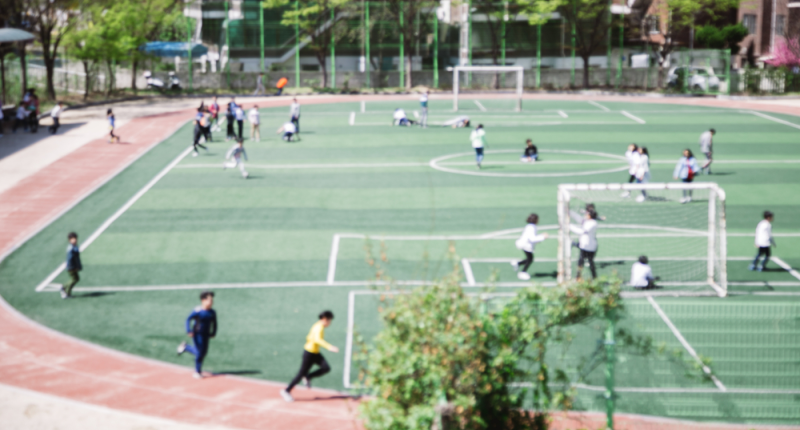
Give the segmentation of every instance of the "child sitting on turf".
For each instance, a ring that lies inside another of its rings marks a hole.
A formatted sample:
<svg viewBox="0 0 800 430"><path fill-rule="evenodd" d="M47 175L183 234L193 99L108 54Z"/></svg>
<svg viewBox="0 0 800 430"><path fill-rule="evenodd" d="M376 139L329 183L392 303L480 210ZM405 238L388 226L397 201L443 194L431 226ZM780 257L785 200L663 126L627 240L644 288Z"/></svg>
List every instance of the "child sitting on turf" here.
<svg viewBox="0 0 800 430"><path fill-rule="evenodd" d="M408 119L406 114L404 110L398 107L393 114L393 125L400 126L410 126L414 124L414 121Z"/></svg>
<svg viewBox="0 0 800 430"><path fill-rule="evenodd" d="M534 162L538 160L538 154L537 147L533 144L531 139L526 139L526 147L520 161L525 162Z"/></svg>
<svg viewBox="0 0 800 430"><path fill-rule="evenodd" d="M277 134L283 133L282 139L288 142L292 141L292 137L296 137L298 141L300 140L298 135L296 135L296 128L293 122L286 122L277 130Z"/></svg>
<svg viewBox="0 0 800 430"><path fill-rule="evenodd" d="M649 289L656 289L661 287L656 286L654 282L660 278L653 276L652 270L648 263L648 258L645 256L640 256L637 262L632 265L630 283L630 285L636 289L642 290Z"/></svg>
<svg viewBox="0 0 800 430"><path fill-rule="evenodd" d="M225 159L227 160L234 159L229 163L227 162L223 163L223 169L233 168L238 166L241 173L242 177L246 179L249 175L245 169L242 159L243 156L246 161L248 159L247 154L243 147L243 139L238 139L237 142L230 149L227 153Z"/></svg>
<svg viewBox="0 0 800 430"><path fill-rule="evenodd" d="M187 335L193 339L193 345L188 345L184 340L177 348L177 352L180 356L183 352L187 351L195 356L195 370L194 377L197 379L202 379L202 364L205 356L207 355L210 339L215 336L217 329L216 312L212 309L214 297L214 293L210 291L203 291L200 295L201 305L195 308L188 317L185 324Z"/></svg>
<svg viewBox="0 0 800 430"><path fill-rule="evenodd" d="M470 126L470 120L468 116L460 116L453 119L443 122L443 126L447 127L458 128L465 128Z"/></svg>

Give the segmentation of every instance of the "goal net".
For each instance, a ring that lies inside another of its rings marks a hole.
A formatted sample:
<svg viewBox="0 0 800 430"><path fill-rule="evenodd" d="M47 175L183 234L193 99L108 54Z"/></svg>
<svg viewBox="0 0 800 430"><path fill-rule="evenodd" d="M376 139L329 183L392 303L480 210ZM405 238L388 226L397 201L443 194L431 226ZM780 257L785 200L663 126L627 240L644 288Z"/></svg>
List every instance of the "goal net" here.
<svg viewBox="0 0 800 430"><path fill-rule="evenodd" d="M558 193L559 238L558 261L559 283L575 279L580 250L572 244L577 242L579 236L570 230L570 225L580 227L588 204L594 204L599 216L597 234L598 247L595 260L599 276L615 273L625 282L624 290L635 290L630 286L631 266L642 255L647 256L654 275L660 278L656 283L661 289L649 290L647 294L706 295L716 294L722 297L727 295L725 215L725 192L715 183L653 183L649 184L560 184ZM582 274L589 274L589 267L584 267Z"/></svg>
<svg viewBox="0 0 800 430"><path fill-rule="evenodd" d="M458 101L460 89L462 82L469 82L472 73L484 73L497 74L514 73L516 76L516 86L515 97L516 103L515 110L519 112L522 108L523 78L523 66L457 66L452 68L453 76L453 95L454 111L458 111Z"/></svg>

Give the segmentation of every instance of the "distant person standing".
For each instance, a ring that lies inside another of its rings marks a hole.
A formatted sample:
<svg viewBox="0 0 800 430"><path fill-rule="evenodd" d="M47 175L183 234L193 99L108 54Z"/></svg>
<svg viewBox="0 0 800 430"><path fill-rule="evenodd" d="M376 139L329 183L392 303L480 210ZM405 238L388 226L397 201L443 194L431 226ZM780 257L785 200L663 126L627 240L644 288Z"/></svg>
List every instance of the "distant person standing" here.
<svg viewBox="0 0 800 430"><path fill-rule="evenodd" d="M295 125L296 133L300 134L299 133L299 125L300 109L300 105L295 97L290 107L290 121Z"/></svg>
<svg viewBox="0 0 800 430"><path fill-rule="evenodd" d="M216 96L214 96L212 102L209 107L209 111L211 115L212 123L212 131L222 131L218 124L220 108Z"/></svg>
<svg viewBox="0 0 800 430"><path fill-rule="evenodd" d="M259 112L258 105L254 105L248 113L248 119L250 123L251 127L251 131L250 135L252 140L256 141L260 141L260 116Z"/></svg>
<svg viewBox="0 0 800 430"><path fill-rule="evenodd" d="M420 98L421 113L420 122L420 126L423 128L427 128L428 104L429 95L429 91L424 92Z"/></svg>
<svg viewBox="0 0 800 430"><path fill-rule="evenodd" d="M226 129L227 133L226 138L228 140L236 138L234 128L235 116L234 112L236 104L232 101L227 104L226 119Z"/></svg>
<svg viewBox="0 0 800 430"><path fill-rule="evenodd" d="M202 368L203 361L208 352L210 339L216 335L217 327L217 320L215 311L212 309L214 298L214 293L210 291L203 291L200 295L201 305L195 308L188 317L185 324L187 335L193 338L193 345L189 345L184 341L176 348L179 355L187 351L195 356L195 372L193 376L197 379L203 379Z"/></svg>
<svg viewBox="0 0 800 430"><path fill-rule="evenodd" d="M3 137L4 127L4 115L2 111L2 100L0 100L0 137Z"/></svg>
<svg viewBox="0 0 800 430"><path fill-rule="evenodd" d="M264 78L264 74L260 73L256 79L256 88L252 95L254 96L264 94L266 93L263 83Z"/></svg>
<svg viewBox="0 0 800 430"><path fill-rule="evenodd" d="M485 131L482 124L480 124L470 133L470 140L476 154L476 162L478 169L480 169L484 157L485 139Z"/></svg>
<svg viewBox="0 0 800 430"><path fill-rule="evenodd" d="M755 246L758 250L757 254L749 267L751 271L756 270L760 272L766 269L766 265L771 257L771 247L776 245L771 233L771 224L774 218L774 214L768 210L763 213L763 220L761 220L757 226L755 234ZM759 265L759 259L763 256L764 258L760 266Z"/></svg>
<svg viewBox="0 0 800 430"><path fill-rule="evenodd" d="M307 335L303 353L301 366L297 374L289 384L286 389L280 391L281 395L286 402L293 402L294 399L291 394L292 389L301 381L307 388L311 389L311 380L322 376L330 372L330 366L320 352L320 346L334 353L338 353L339 349L324 340L324 332L325 328L329 327L334 317L332 311L326 310L319 314L319 319L312 327ZM309 372L313 365L317 365L320 368L310 373Z"/></svg>
<svg viewBox="0 0 800 430"><path fill-rule="evenodd" d="M50 115L52 119L53 123L49 128L50 134L56 134L58 129L60 125L59 121L61 112L63 111L63 107L62 102L58 102L51 111Z"/></svg>
<svg viewBox="0 0 800 430"><path fill-rule="evenodd" d="M17 129L21 126L26 130L27 129L27 125L26 121L27 117L27 111L24 105L20 103L16 111L15 121L12 128L12 133L16 133Z"/></svg>
<svg viewBox="0 0 800 430"><path fill-rule="evenodd" d="M707 131L701 134L699 143L701 151L706 157L706 161L701 169L704 173L711 175L710 166L712 162L713 148L713 137L716 133L715 129L712 128Z"/></svg>
<svg viewBox="0 0 800 430"><path fill-rule="evenodd" d="M64 299L70 298L73 287L79 282L80 278L78 272L82 270L82 265L80 257L80 248L78 245L78 235L74 232L70 232L68 235L68 242L66 260L66 268L70 281L66 286L66 287L62 285L60 289L61 298Z"/></svg>
<svg viewBox="0 0 800 430"><path fill-rule="evenodd" d="M194 121L193 144L193 152L192 156L196 158L199 154L198 147L202 148L208 152L208 148L200 143L200 139L203 134L203 124L204 116L202 108L198 108Z"/></svg>
<svg viewBox="0 0 800 430"><path fill-rule="evenodd" d="M286 85L288 83L288 79L285 77L281 77L276 84L277 91L276 96L280 96L282 93L283 89Z"/></svg>
<svg viewBox="0 0 800 430"><path fill-rule="evenodd" d="M683 151L683 155L677 163L673 173L673 179L679 179L684 183L691 183L696 175L701 170L698 165L697 161L690 149L687 148ZM680 203L684 204L692 201L692 190L683 189L683 198L681 198Z"/></svg>
<svg viewBox="0 0 800 430"><path fill-rule="evenodd" d="M243 140L243 125L245 117L245 112L241 106L235 105L234 115L237 123L238 139Z"/></svg>
<svg viewBox="0 0 800 430"><path fill-rule="evenodd" d="M109 123L109 143L113 143L115 141L119 143L121 137L114 134L115 126L115 117L111 108L107 109L107 119Z"/></svg>

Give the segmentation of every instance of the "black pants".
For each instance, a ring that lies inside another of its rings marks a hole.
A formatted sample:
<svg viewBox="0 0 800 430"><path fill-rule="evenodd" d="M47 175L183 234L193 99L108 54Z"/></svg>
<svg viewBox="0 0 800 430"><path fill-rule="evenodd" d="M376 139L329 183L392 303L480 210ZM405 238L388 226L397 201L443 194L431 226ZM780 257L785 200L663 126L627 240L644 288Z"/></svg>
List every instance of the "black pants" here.
<svg viewBox="0 0 800 430"><path fill-rule="evenodd" d="M631 174L629 179L629 183L633 183L636 179L635 175Z"/></svg>
<svg viewBox="0 0 800 430"><path fill-rule="evenodd" d="M291 118L291 122L295 125L296 131L296 133L299 133L299 116L295 117L294 116Z"/></svg>
<svg viewBox="0 0 800 430"><path fill-rule="evenodd" d="M202 132L207 142L211 142L212 140L211 127L209 126L207 127L202 127Z"/></svg>
<svg viewBox="0 0 800 430"><path fill-rule="evenodd" d="M753 261L752 264L753 267L757 267L760 259L763 255L764 259L761 265L763 271L771 256L771 247L759 247L758 252Z"/></svg>
<svg viewBox="0 0 800 430"><path fill-rule="evenodd" d="M205 146L199 143L200 137L202 136L203 132L202 128L197 126L196 126L194 130L194 139L193 143L194 149L195 152L199 152L197 148L198 146L204 149L208 149Z"/></svg>
<svg viewBox="0 0 800 430"><path fill-rule="evenodd" d="M588 260L590 268L591 273L593 278L597 277L596 273L596 269L595 265L594 260L596 253L596 251L592 252L580 249L580 255L578 261L577 273L577 277L580 277L581 272L584 266L585 260Z"/></svg>
<svg viewBox="0 0 800 430"><path fill-rule="evenodd" d="M312 353L303 350L302 363L300 369L294 379L293 379L285 390L290 392L305 376L310 380L327 374L331 370L329 365L323 356L319 353ZM316 364L320 368L309 374L311 367Z"/></svg>
<svg viewBox="0 0 800 430"><path fill-rule="evenodd" d="M525 255L526 258L523 260L519 260L518 264L523 272L527 272L527 271L532 263L533 263L534 257L533 253L527 251L523 251Z"/></svg>
<svg viewBox="0 0 800 430"><path fill-rule="evenodd" d="M243 139L243 120L237 120L238 133L238 137L239 139Z"/></svg>
<svg viewBox="0 0 800 430"><path fill-rule="evenodd" d="M49 128L50 132L54 135L57 131L60 125L59 118L55 118L55 117L51 119L53 119L53 123Z"/></svg>
<svg viewBox="0 0 800 430"><path fill-rule="evenodd" d="M31 112L29 115L28 120L30 128L31 133L35 133L38 131L39 125L39 121L37 116L35 112Z"/></svg>
<svg viewBox="0 0 800 430"><path fill-rule="evenodd" d="M234 124L234 117L232 116L227 116L226 118L227 130L227 138L231 138L234 137L235 139Z"/></svg>

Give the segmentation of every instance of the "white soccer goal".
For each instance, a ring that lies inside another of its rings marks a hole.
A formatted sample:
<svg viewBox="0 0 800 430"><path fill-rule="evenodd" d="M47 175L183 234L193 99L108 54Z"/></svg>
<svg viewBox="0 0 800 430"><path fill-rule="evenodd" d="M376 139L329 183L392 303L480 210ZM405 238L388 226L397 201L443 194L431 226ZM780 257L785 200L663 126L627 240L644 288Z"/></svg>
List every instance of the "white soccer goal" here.
<svg viewBox="0 0 800 430"><path fill-rule="evenodd" d="M648 184L560 184L558 191L559 241L558 250L558 282L571 281L580 251L572 246L578 237L570 231L570 224L580 226L587 203L593 203L599 215L606 219L598 221L597 239L598 249L595 260L600 275L610 273L615 270L626 283L626 291L632 264L642 255L647 256L655 276L661 277L657 284L663 288L660 293L680 295L706 295L715 293L721 297L727 295L725 200L725 192L715 183L652 183ZM692 200L684 204L685 197L690 195ZM589 273L586 266L583 273Z"/></svg>
<svg viewBox="0 0 800 430"><path fill-rule="evenodd" d="M522 107L523 81L523 72L524 68L521 66L456 66L452 68L453 74L453 95L454 111L458 111L458 100L460 84L460 72L499 73L513 72L516 73L516 111L521 111Z"/></svg>

